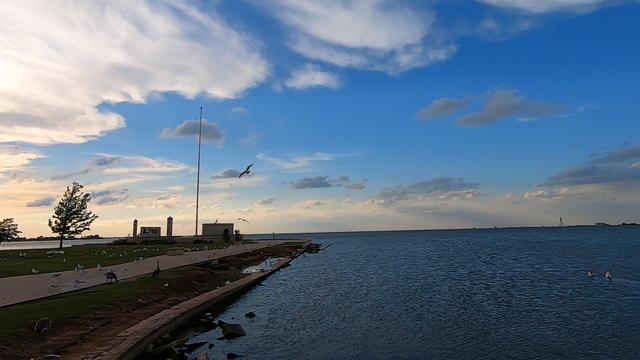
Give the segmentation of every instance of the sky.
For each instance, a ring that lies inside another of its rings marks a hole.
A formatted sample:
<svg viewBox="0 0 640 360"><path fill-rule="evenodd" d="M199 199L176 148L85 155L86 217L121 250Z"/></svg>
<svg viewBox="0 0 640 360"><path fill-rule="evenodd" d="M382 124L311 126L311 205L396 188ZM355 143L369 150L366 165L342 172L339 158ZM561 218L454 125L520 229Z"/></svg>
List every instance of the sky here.
<svg viewBox="0 0 640 360"><path fill-rule="evenodd" d="M200 222L235 222L243 233L252 233L557 225L562 215L565 224L639 222L640 210L640 2L603 0L468 0L464 1L312 0L110 1L6 1L0 4L0 218L14 217L24 236L51 235L47 222L66 187L77 180L92 197L90 209L99 216L88 233L106 236L130 235L133 218L143 226L164 226L166 217L173 216L175 234L194 234L199 110L203 108ZM236 177L248 164L254 164L250 176Z"/></svg>

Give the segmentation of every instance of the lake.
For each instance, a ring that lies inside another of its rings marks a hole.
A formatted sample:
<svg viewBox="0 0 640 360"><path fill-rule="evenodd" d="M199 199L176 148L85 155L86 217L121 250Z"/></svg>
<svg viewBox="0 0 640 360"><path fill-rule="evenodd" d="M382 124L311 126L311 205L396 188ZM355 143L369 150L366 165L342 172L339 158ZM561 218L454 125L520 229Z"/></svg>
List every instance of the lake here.
<svg viewBox="0 0 640 360"><path fill-rule="evenodd" d="M332 245L326 251L301 257L242 296L221 312L219 318L242 324L249 335L231 340L215 340L221 335L218 329L194 336L190 341L212 341L216 346L210 350L204 346L191 356L207 351L215 358L224 358L227 352L239 353L245 359L612 359L640 358L640 227L586 227L578 228L494 229L478 230L336 233L330 234L291 234L293 238L310 237L316 242ZM607 281L603 276L606 269L611 269L615 279ZM257 318L247 319L242 315L250 310L256 313ZM588 268L597 275L593 278L586 278Z"/></svg>

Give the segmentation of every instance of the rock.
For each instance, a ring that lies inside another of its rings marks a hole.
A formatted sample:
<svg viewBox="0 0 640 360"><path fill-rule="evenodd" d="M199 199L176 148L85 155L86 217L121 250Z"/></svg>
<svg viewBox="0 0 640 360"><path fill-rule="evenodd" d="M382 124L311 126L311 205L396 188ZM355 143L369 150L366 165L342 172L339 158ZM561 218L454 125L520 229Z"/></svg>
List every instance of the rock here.
<svg viewBox="0 0 640 360"><path fill-rule="evenodd" d="M218 337L217 340L224 340L227 338L224 336L220 336L222 337Z"/></svg>
<svg viewBox="0 0 640 360"><path fill-rule="evenodd" d="M212 349L215 345L212 343L211 342L208 346L208 349Z"/></svg>
<svg viewBox="0 0 640 360"><path fill-rule="evenodd" d="M223 335L227 338L231 338L235 337L244 336L246 335L246 333L242 327L238 324L230 324L222 322L221 324L219 320L219 324L221 328Z"/></svg>
<svg viewBox="0 0 640 360"><path fill-rule="evenodd" d="M255 318L256 316L257 315L253 312L248 312L243 315L247 318Z"/></svg>
<svg viewBox="0 0 640 360"><path fill-rule="evenodd" d="M235 359L241 356L234 353L227 353L227 357L225 358L230 359Z"/></svg>

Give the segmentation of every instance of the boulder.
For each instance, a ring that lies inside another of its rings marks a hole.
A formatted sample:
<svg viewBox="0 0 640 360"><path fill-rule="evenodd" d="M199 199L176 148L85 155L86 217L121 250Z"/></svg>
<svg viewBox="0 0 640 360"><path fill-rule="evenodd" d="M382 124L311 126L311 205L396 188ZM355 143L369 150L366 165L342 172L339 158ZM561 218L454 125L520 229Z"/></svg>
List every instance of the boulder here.
<svg viewBox="0 0 640 360"><path fill-rule="evenodd" d="M227 338L231 338L235 337L244 336L246 335L246 333L240 324L231 324L222 322L222 323L219 322L223 335Z"/></svg>
<svg viewBox="0 0 640 360"><path fill-rule="evenodd" d="M226 358L229 359L235 359L241 356L234 353L227 353L227 354Z"/></svg>
<svg viewBox="0 0 640 360"><path fill-rule="evenodd" d="M257 315L253 312L248 312L243 315L247 318L255 318L256 316Z"/></svg>

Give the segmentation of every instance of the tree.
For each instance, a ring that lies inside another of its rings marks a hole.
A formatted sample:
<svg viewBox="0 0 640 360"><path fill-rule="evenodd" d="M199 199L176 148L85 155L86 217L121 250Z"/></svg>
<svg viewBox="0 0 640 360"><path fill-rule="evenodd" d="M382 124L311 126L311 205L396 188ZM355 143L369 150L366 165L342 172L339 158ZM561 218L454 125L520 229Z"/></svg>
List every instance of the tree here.
<svg viewBox="0 0 640 360"><path fill-rule="evenodd" d="M0 221L0 242L12 240L17 238L19 233L22 233L18 229L18 225L15 223L13 218L6 218L1 220Z"/></svg>
<svg viewBox="0 0 640 360"><path fill-rule="evenodd" d="M91 199L90 194L86 194L82 192L83 186L74 181L71 187L67 187L65 192L62 198L55 208L54 211L53 219L49 219L49 226L53 232L59 235L60 241L60 250L63 246L63 241L66 237L78 235L85 231L90 230L90 226L94 220L99 217L87 209L87 205Z"/></svg>

